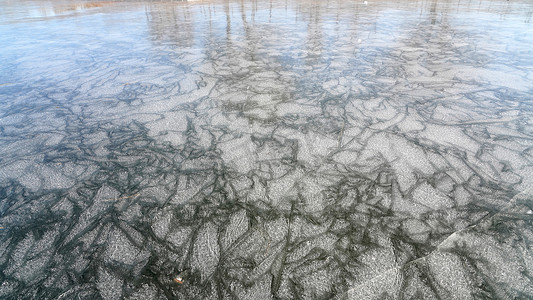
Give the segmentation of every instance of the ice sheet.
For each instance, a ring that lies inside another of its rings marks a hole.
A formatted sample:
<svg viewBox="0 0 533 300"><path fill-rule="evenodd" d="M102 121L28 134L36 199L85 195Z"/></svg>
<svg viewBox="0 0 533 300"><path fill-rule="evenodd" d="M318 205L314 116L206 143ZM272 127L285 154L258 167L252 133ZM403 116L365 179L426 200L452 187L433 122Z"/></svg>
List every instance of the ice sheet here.
<svg viewBox="0 0 533 300"><path fill-rule="evenodd" d="M524 0L476 0L292 1L29 1L0 0L0 217L0 299L368 299L533 299L533 101L532 2Z"/></svg>

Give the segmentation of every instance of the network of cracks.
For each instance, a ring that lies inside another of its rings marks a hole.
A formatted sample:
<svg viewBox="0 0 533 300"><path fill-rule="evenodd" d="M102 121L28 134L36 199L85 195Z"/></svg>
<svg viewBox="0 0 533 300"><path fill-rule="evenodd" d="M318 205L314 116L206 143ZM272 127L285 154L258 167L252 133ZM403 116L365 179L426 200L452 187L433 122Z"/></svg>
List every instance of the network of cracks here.
<svg viewBox="0 0 533 300"><path fill-rule="evenodd" d="M0 105L0 297L7 299L425 299L524 299L533 297L533 198L531 194L533 167L533 110L531 76L530 38L515 34L515 28L530 28L527 22L501 21L492 25L490 12L474 21L454 15L452 2L423 1L421 17L410 5L361 3L355 16L351 2L320 4L311 1L304 4L273 3L280 9L269 17L269 3L136 4L125 13L105 13L74 18L80 27L100 25L99 18L117 18L133 26L148 26L147 37L139 38L138 30L106 22L106 34L81 36L59 34L60 27L39 28L40 41L10 40L4 54L16 62L2 67L13 76L1 75L0 95L5 99ZM75 22L51 19L12 28L13 35L44 22ZM488 41L479 34L479 21L492 38ZM56 46L45 42L59 35L66 39ZM17 56L18 51L33 42L36 49ZM51 61L55 62L35 69L27 66ZM506 51L498 51L500 43L508 45ZM294 25L285 20L298 15ZM88 50L75 43L93 45Z"/></svg>

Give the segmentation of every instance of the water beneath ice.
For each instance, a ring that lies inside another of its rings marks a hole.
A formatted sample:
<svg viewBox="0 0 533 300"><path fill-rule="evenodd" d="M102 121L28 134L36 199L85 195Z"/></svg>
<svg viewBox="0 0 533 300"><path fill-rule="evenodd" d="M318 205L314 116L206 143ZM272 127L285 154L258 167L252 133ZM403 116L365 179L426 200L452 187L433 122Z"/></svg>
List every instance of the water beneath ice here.
<svg viewBox="0 0 533 300"><path fill-rule="evenodd" d="M5 299L432 299L533 299L533 24L533 3L528 0L421 0L327 1L309 0L160 2L156 1L108 1L104 2L0 0L0 298Z"/></svg>

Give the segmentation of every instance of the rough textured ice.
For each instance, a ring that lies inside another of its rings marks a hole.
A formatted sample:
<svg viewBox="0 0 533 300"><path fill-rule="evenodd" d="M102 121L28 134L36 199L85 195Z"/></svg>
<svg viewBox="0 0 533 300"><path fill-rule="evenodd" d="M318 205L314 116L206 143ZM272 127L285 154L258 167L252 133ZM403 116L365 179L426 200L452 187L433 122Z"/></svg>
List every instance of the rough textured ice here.
<svg viewBox="0 0 533 300"><path fill-rule="evenodd" d="M97 286L99 291L102 298L106 300L120 299L122 294L122 280L111 273L112 272L105 269L100 268L98 272L98 277Z"/></svg>
<svg viewBox="0 0 533 300"><path fill-rule="evenodd" d="M3 1L0 11L0 260L0 299L513 299L532 299L533 192L533 141L531 1L524 0L436 1L432 0L334 1L210 1L147 2Z"/></svg>

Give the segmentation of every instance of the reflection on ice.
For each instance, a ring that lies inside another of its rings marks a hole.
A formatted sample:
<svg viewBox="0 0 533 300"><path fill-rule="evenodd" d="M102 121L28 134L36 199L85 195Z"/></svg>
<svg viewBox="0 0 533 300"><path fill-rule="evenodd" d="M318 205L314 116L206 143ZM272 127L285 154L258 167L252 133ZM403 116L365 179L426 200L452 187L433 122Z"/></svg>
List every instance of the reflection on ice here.
<svg viewBox="0 0 533 300"><path fill-rule="evenodd" d="M417 298L431 299L533 298L532 271L533 112L531 6L528 1L401 0L397 1L175 1L125 2L5 1L0 9L0 182L0 297L10 299L100 298L107 299L201 298L284 299L346 298L350 299Z"/></svg>

